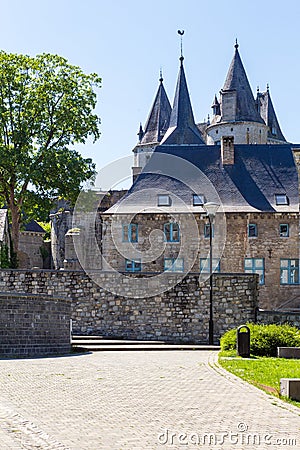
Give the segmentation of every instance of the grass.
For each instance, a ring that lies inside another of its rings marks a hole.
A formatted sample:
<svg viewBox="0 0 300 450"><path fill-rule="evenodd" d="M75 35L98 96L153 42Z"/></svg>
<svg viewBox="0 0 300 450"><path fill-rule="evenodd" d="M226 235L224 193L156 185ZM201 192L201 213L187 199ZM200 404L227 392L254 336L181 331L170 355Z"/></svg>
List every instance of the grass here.
<svg viewBox="0 0 300 450"><path fill-rule="evenodd" d="M236 358L236 351L224 351L219 353L219 362L222 367L235 375L252 384L264 390L269 393L280 397L280 378L300 378L300 360L269 357L251 357L250 359ZM300 402L288 400L291 404L292 403L300 408ZM287 398L282 397L282 399L287 400Z"/></svg>

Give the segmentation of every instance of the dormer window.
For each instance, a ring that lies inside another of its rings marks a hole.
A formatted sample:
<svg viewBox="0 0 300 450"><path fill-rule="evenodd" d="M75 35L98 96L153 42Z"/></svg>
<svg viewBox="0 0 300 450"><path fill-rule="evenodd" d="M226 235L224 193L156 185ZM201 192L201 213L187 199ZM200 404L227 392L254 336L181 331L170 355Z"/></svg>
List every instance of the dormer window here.
<svg viewBox="0 0 300 450"><path fill-rule="evenodd" d="M193 194L193 206L202 206L205 202L204 196L202 195Z"/></svg>
<svg viewBox="0 0 300 450"><path fill-rule="evenodd" d="M158 195L158 206L171 206L171 199L169 195Z"/></svg>
<svg viewBox="0 0 300 450"><path fill-rule="evenodd" d="M286 194L275 194L275 197L276 205L287 205L289 204L289 200Z"/></svg>

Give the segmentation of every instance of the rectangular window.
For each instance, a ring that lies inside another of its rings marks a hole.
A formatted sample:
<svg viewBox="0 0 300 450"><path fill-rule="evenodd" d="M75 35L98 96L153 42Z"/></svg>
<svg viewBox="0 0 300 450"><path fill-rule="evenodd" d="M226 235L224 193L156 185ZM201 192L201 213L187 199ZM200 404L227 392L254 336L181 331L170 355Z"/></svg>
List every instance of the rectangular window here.
<svg viewBox="0 0 300 450"><path fill-rule="evenodd" d="M126 259L125 262L125 268L126 272L141 272L141 260L137 259L138 260L132 260Z"/></svg>
<svg viewBox="0 0 300 450"><path fill-rule="evenodd" d="M180 240L180 234L179 225L176 223L171 222L164 225L164 229L165 241L168 242L179 242Z"/></svg>
<svg viewBox="0 0 300 450"><path fill-rule="evenodd" d="M249 224L248 227L248 237L257 237L258 235L258 233L257 224Z"/></svg>
<svg viewBox="0 0 300 450"><path fill-rule="evenodd" d="M204 238L209 238L210 236L210 224L208 223L207 222L204 226ZM212 239L214 236L214 224L212 224Z"/></svg>
<svg viewBox="0 0 300 450"><path fill-rule="evenodd" d="M158 206L170 206L171 204L171 199L169 195L158 195Z"/></svg>
<svg viewBox="0 0 300 450"><path fill-rule="evenodd" d="M281 259L280 262L280 284L299 284L299 259Z"/></svg>
<svg viewBox="0 0 300 450"><path fill-rule="evenodd" d="M264 259L262 258L245 258L244 265L245 269L245 273L255 273L259 274L259 284L262 285L265 283L265 279L264 272L265 274Z"/></svg>
<svg viewBox="0 0 300 450"><path fill-rule="evenodd" d="M289 224L280 224L279 227L280 237L289 237Z"/></svg>
<svg viewBox="0 0 300 450"><path fill-rule="evenodd" d="M193 194L193 206L201 206L205 203L204 199L205 200L203 195L199 195Z"/></svg>
<svg viewBox="0 0 300 450"><path fill-rule="evenodd" d="M210 271L210 258L200 258L200 272L203 273L209 273ZM212 266L213 272L220 272L220 260L217 258L212 258Z"/></svg>
<svg viewBox="0 0 300 450"><path fill-rule="evenodd" d="M276 205L288 205L289 203L289 202L288 198L286 194L275 194L275 197Z"/></svg>
<svg viewBox="0 0 300 450"><path fill-rule="evenodd" d="M184 270L184 262L183 258L165 258L164 261L164 269L165 271L176 272L183 272Z"/></svg>
<svg viewBox="0 0 300 450"><path fill-rule="evenodd" d="M131 224L127 225L123 225L122 232L122 236L123 242L138 242L138 225L136 224Z"/></svg>

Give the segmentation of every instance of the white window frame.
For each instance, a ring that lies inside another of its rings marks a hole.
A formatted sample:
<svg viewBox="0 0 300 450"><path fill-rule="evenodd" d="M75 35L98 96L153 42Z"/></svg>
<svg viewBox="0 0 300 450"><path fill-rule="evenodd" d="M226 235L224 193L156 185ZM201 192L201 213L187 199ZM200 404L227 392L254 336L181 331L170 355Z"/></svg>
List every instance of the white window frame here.
<svg viewBox="0 0 300 450"><path fill-rule="evenodd" d="M200 195L196 194L193 194L193 206L203 206L205 202L205 198L204 195L198 194Z"/></svg>
<svg viewBox="0 0 300 450"><path fill-rule="evenodd" d="M170 195L166 194L159 194L157 198L157 205L160 206L171 206L171 200Z"/></svg>
<svg viewBox="0 0 300 450"><path fill-rule="evenodd" d="M276 205L283 206L289 205L289 200L286 194L275 194L275 197Z"/></svg>

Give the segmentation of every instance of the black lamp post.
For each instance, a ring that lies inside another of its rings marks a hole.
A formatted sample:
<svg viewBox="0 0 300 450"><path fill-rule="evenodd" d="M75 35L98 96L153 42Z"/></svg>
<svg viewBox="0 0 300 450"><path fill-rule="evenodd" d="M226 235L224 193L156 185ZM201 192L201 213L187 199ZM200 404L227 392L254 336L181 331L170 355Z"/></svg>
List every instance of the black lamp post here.
<svg viewBox="0 0 300 450"><path fill-rule="evenodd" d="M209 228L210 250L209 279L210 308L209 317L209 345L213 345L214 324L213 315L213 293L212 276L213 272L212 268L213 258L212 237L213 231L213 224L216 213L220 205L216 203L212 202L206 202L203 206L208 218L209 222Z"/></svg>

